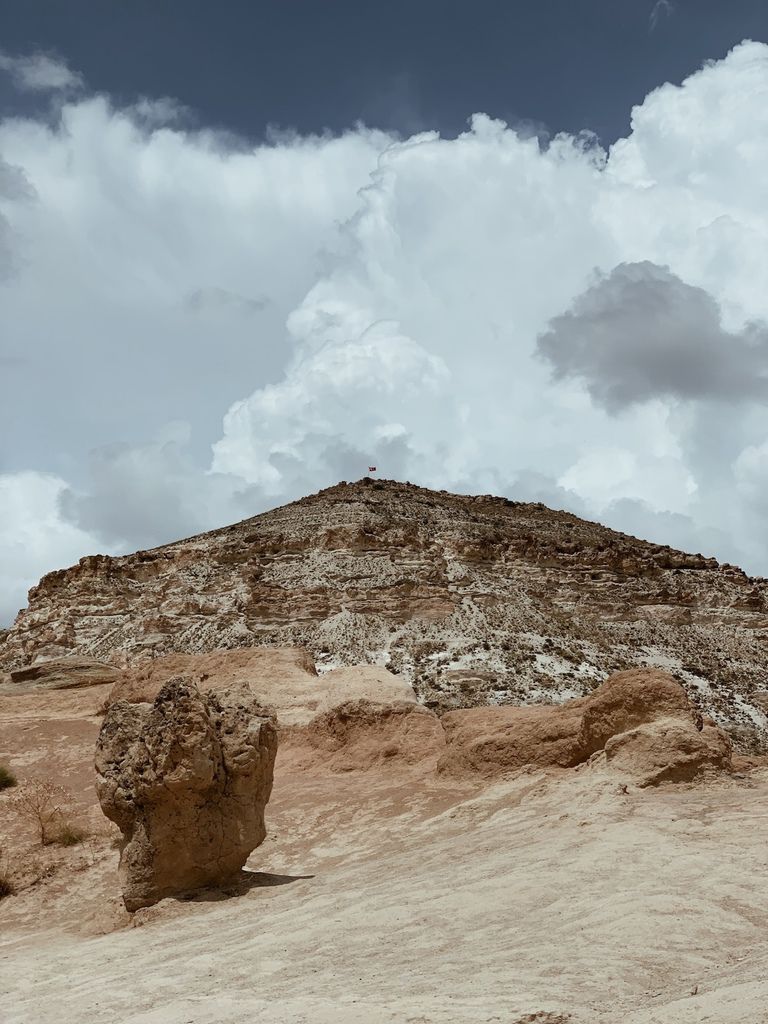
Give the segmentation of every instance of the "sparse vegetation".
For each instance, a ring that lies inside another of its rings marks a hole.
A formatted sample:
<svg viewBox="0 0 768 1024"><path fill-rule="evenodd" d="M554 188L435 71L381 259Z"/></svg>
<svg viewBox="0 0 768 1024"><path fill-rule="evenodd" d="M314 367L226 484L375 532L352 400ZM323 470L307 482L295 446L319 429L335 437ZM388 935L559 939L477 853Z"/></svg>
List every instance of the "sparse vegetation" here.
<svg viewBox="0 0 768 1024"><path fill-rule="evenodd" d="M34 827L37 832L41 845L47 845L57 841L56 837L66 823L65 811L72 803L71 795L68 790L48 780L33 780L25 785L15 799L17 809L21 817Z"/></svg>
<svg viewBox="0 0 768 1024"><path fill-rule="evenodd" d="M71 847L79 844L86 840L89 836L89 832L85 829L68 822L63 822L59 828L51 834L50 842L63 847Z"/></svg>
<svg viewBox="0 0 768 1024"><path fill-rule="evenodd" d="M8 789L17 785L17 779L15 775L7 765L0 764L0 790Z"/></svg>

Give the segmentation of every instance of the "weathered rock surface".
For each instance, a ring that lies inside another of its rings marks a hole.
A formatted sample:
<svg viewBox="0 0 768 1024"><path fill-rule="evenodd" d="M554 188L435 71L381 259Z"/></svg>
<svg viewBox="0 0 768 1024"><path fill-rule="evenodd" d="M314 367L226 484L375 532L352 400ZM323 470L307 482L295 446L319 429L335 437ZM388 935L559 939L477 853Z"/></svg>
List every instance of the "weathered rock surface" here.
<svg viewBox="0 0 768 1024"><path fill-rule="evenodd" d="M667 674L658 671L634 670L613 675L588 698L574 699L561 706L469 709L447 713L442 719L448 745L438 764L439 772L456 777L473 775L491 779L524 766L571 768L583 763L599 751L605 750L605 763L626 774L641 786L667 781L689 781L706 770L729 770L731 763L731 744L724 732L693 709L682 686Z"/></svg>
<svg viewBox="0 0 768 1024"><path fill-rule="evenodd" d="M12 670L7 675L5 681L0 677L1 692L14 693L53 690L61 690L95 686L113 683L120 675L120 670L113 665L82 657L68 657L35 662L34 664Z"/></svg>
<svg viewBox="0 0 768 1024"><path fill-rule="evenodd" d="M711 725L703 725L699 731L693 723L682 718L663 718L608 738L605 747L606 763L612 768L627 774L639 786L657 785L663 782L690 782L709 771L728 771L731 765L731 744L721 729Z"/></svg>
<svg viewBox="0 0 768 1024"><path fill-rule="evenodd" d="M416 696L411 686L400 677L378 666L358 665L329 671L318 677L311 655L305 649L293 647L262 647L197 654L169 655L141 663L120 673L106 702L106 707L118 700L126 700L132 703L153 701L167 681L179 675L190 676L202 689L218 691L237 686L246 686L262 705L273 711L282 725L306 724L317 714L352 700L367 700L375 703L416 702Z"/></svg>
<svg viewBox="0 0 768 1024"><path fill-rule="evenodd" d="M579 742L583 755L587 756L604 748L608 739L644 723L667 717L682 718L701 727L701 718L692 711L690 701L683 687L670 674L657 670L629 670L613 674L589 697L583 706Z"/></svg>
<svg viewBox="0 0 768 1024"><path fill-rule="evenodd" d="M431 491L402 483L364 480L340 485L224 529L125 557L89 556L73 568L48 574L30 593L30 603L0 644L0 669L19 668L41 657L80 656L134 664L151 657L278 644L306 646L321 669L367 662L387 665L414 686L421 699L437 710L498 704L556 703L585 694L614 670L655 665L672 671L698 706L730 731L742 751L768 750L766 706L752 700L768 679L768 583L709 558L638 540L563 512L489 496L469 497Z"/></svg>
<svg viewBox="0 0 768 1024"><path fill-rule="evenodd" d="M217 692L235 687L247 687L261 704L273 710L281 721L288 723L307 721L317 712L325 693L325 686L317 674L311 655L305 649L294 647L279 648L267 646L196 654L174 654L140 662L120 673L109 695L107 706L120 699L135 703L153 701L165 683L179 675L188 676L204 690Z"/></svg>
<svg viewBox="0 0 768 1024"><path fill-rule="evenodd" d="M476 708L449 712L441 718L448 746L438 765L442 773L457 776L476 774L482 777L491 778L527 765L568 768L577 765L586 758L579 738L585 698L571 700L561 706Z"/></svg>
<svg viewBox="0 0 768 1024"><path fill-rule="evenodd" d="M349 701L317 716L307 725L293 731L286 736L286 762L297 768L321 767L325 770L341 772L366 771L372 768L419 766L430 771L445 748L445 737L440 720L435 713L414 702L396 702L388 704L361 699ZM284 758L281 747L281 765Z"/></svg>
<svg viewBox="0 0 768 1024"><path fill-rule="evenodd" d="M350 701L363 700L376 704L416 703L417 699L414 689L402 678L378 666L358 665L329 671L322 678L324 694L318 705L318 712L328 711Z"/></svg>
<svg viewBox="0 0 768 1024"><path fill-rule="evenodd" d="M124 901L129 911L150 905L165 897L229 881L240 871L252 850L265 839L264 811L271 792L278 735L272 718L268 717L246 689L203 694L189 679L179 678L165 684L151 705L118 701L108 709L96 746L97 791L103 811L124 833L119 867Z"/></svg>

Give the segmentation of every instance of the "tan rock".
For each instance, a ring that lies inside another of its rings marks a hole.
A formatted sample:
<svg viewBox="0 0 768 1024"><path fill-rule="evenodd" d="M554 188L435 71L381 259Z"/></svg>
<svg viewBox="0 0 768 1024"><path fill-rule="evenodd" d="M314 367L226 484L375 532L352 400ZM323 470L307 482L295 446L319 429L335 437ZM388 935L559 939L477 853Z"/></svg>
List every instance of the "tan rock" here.
<svg viewBox="0 0 768 1024"><path fill-rule="evenodd" d="M364 700L379 704L402 703L416 703L416 695L412 687L400 676L395 675L382 667L366 665L357 665L328 671L322 678L325 693L319 703L318 712L323 712L352 700Z"/></svg>
<svg viewBox="0 0 768 1024"><path fill-rule="evenodd" d="M34 664L11 670L8 674L10 685L28 691L69 689L102 685L106 683L114 683L120 673L116 667L90 658L72 657L39 661Z"/></svg>
<svg viewBox="0 0 768 1024"><path fill-rule="evenodd" d="M680 718L662 718L609 738L605 746L606 763L612 768L629 775L638 786L653 786L665 782L689 782L708 772L731 770L731 745L725 734L717 726L704 725L700 732L693 723Z"/></svg>
<svg viewBox="0 0 768 1024"><path fill-rule="evenodd" d="M493 777L529 764L544 767L572 767L584 759L585 755L579 740L584 698L571 701L562 706L539 706L478 708L449 712L441 718L448 746L439 762L438 769L441 773L456 776L475 774L486 778Z"/></svg>
<svg viewBox="0 0 768 1024"><path fill-rule="evenodd" d="M122 699L133 703L153 701L168 680L180 675L192 677L204 689L218 692L236 686L247 685L261 704L272 708L282 722L289 723L308 721L315 714L326 690L317 675L311 655L304 648L263 646L192 654L173 654L141 662L122 673L116 682L106 704Z"/></svg>
<svg viewBox="0 0 768 1024"><path fill-rule="evenodd" d="M683 687L670 674L654 669L633 669L613 674L587 698L583 712L580 742L587 756L592 753L603 748L610 737L644 723L665 717L682 717L690 721L694 718L688 697Z"/></svg>
<svg viewBox="0 0 768 1024"><path fill-rule="evenodd" d="M281 745L281 765L288 764L301 769L317 767L332 771L366 771L374 767L421 765L431 761L436 762L445 745L444 733L437 715L420 705L409 701L385 705L364 700L348 702L316 716L308 725L291 730L286 738L285 751Z"/></svg>
<svg viewBox="0 0 768 1024"><path fill-rule="evenodd" d="M152 904L165 897L224 882L239 873L249 855L265 838L264 810L271 792L277 737L274 720L263 711L246 688L202 694L190 679L178 678L165 683L152 704L132 704L122 699L111 705L104 720L96 747L97 792L104 813L119 826L123 834L120 861L120 875L125 905L129 911Z"/></svg>
<svg viewBox="0 0 768 1024"><path fill-rule="evenodd" d="M707 768L725 770L730 768L730 743L724 733L708 719L706 725L690 704L683 688L674 678L658 670L641 669L615 673L591 695L554 706L480 708L451 712L441 718L448 745L438 764L438 771L455 777L470 776L493 778L526 766L570 768L582 763L604 748L608 764L639 776L642 785L693 778Z"/></svg>

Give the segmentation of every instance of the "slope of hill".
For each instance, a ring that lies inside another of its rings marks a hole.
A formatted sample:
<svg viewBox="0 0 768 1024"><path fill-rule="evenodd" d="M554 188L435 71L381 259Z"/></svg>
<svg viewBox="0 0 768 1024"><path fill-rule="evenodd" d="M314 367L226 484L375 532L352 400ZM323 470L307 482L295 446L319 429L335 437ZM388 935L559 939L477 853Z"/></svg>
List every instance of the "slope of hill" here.
<svg viewBox="0 0 768 1024"><path fill-rule="evenodd" d="M471 497L431 491L406 483L365 479L342 484L226 528L125 557L89 556L72 568L47 574L30 592L29 603L0 643L0 669L12 670L40 659L78 655L124 664L171 652L198 652L266 644L296 644L308 647L320 669L363 662L385 665L413 682L422 700L437 710L490 703L557 702L587 692L611 670L636 664L658 665L676 674L699 705L727 728L743 750L768 750L768 583L727 564L632 538L564 512L486 495Z"/></svg>

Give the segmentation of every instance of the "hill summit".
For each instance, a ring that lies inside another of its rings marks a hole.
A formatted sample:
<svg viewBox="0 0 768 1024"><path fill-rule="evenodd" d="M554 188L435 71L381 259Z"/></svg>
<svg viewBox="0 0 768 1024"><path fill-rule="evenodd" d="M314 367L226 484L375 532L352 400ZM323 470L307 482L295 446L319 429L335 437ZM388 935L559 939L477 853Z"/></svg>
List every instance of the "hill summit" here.
<svg viewBox="0 0 768 1024"><path fill-rule="evenodd" d="M305 646L321 670L363 662L384 665L412 682L421 700L438 711L485 704L556 703L589 692L613 670L641 665L662 667L677 676L698 706L727 728L742 750L768 750L768 584L731 565L633 538L559 510L488 495L468 496L432 491L405 482L367 479L343 483L228 527L123 557L88 555L74 567L49 573L29 593L29 604L0 642L0 669L10 671L43 659L79 656L124 665L175 652L203 652L268 644Z"/></svg>

